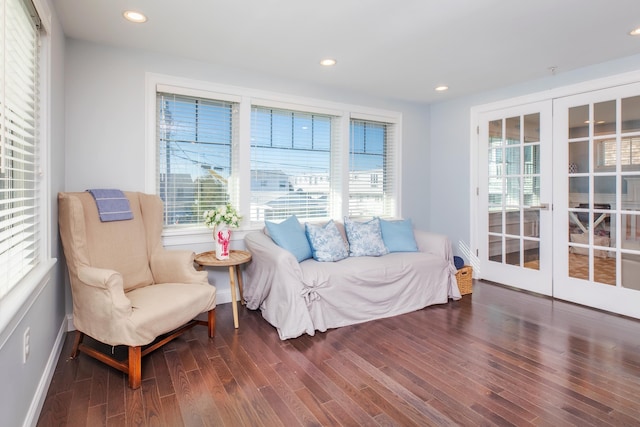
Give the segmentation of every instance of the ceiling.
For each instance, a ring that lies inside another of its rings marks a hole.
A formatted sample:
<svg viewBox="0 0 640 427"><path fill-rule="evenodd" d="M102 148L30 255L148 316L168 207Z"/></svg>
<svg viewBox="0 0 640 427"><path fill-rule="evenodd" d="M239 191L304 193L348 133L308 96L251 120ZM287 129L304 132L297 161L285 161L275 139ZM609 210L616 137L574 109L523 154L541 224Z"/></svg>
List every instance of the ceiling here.
<svg viewBox="0 0 640 427"><path fill-rule="evenodd" d="M387 99L429 103L493 89L551 75L554 66L556 75L578 68L640 53L640 36L628 36L629 31L640 26L640 0L315 0L52 0L67 37L116 46L143 49L321 86ZM140 11L149 18L145 24L132 24L122 19L122 12L128 9ZM339 61L335 67L321 67L318 62L327 56ZM433 88L442 84L450 86L447 92L436 92Z"/></svg>

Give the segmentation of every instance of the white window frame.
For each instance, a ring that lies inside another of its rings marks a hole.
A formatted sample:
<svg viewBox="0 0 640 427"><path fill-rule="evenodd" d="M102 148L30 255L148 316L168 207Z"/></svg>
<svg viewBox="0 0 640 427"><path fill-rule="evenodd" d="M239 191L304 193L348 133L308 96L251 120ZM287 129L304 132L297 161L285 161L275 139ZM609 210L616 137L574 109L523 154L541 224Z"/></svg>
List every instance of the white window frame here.
<svg viewBox="0 0 640 427"><path fill-rule="evenodd" d="M387 217L396 218L401 216L401 185L402 177L401 168L402 140L401 136L402 132L401 120L396 121L389 117L363 113L355 112L350 114L349 127L352 120L379 123L392 127L387 134L385 142L385 149L391 148L394 152L390 159L385 159L387 166L394 174L394 178L391 184L384 182L384 173L381 181L378 185L385 185L389 186L391 194L385 196L385 198L391 196L396 198L393 208L387 209ZM349 168L349 161L346 162L347 175L350 173ZM347 144L347 159L349 156L349 144ZM348 175L347 177L347 192L346 196L348 201L348 184ZM348 213L349 208L347 203L344 210Z"/></svg>
<svg viewBox="0 0 640 427"><path fill-rule="evenodd" d="M331 217L339 221L348 213L349 135L350 118L354 118L384 122L394 126L393 146L395 151L393 159L395 175L394 192L396 198L395 217L401 217L401 195L402 113L393 111L271 92L256 89L226 85L180 77L147 72L145 82L145 192L156 194L156 95L157 91L172 92L191 96L239 102L238 122L238 147L234 147L235 163L238 171L232 171L238 186L238 209L248 219L250 200L250 164L251 110L252 106L258 106L330 115L339 117L340 135L345 139L341 145L340 152L331 153L335 161L332 167L335 173L341 178L339 182L332 183L332 191L337 191L339 195L337 199L344 202L334 204ZM174 245L210 242L210 230L203 227L193 227L178 229L165 229L163 233L166 243L168 238ZM261 224L252 224L246 219L239 230L233 234L234 239L242 239L246 231L261 228Z"/></svg>
<svg viewBox="0 0 640 427"><path fill-rule="evenodd" d="M251 103L251 107L263 108L289 112L323 116L330 118L332 130L331 131L331 143L339 141L338 145L341 149L340 143L344 140L345 136L341 134L344 117L341 111L322 108L315 106L306 106L286 104L280 102L261 99L253 99ZM333 181L332 179L328 195L330 200L328 207L327 217L319 217L311 219L298 217L303 221L319 221L341 217L342 208L341 199L342 196L341 183ZM336 169L341 167L342 162L338 161L342 158L337 155L336 147L331 146L330 153L329 177L341 176L342 172ZM249 228L262 227L264 224L264 220L254 221L247 223ZM248 190L250 198L252 190L250 183ZM335 134L339 135L336 141ZM251 168L250 163L247 167Z"/></svg>
<svg viewBox="0 0 640 427"><path fill-rule="evenodd" d="M230 197L229 203L238 206L237 193L237 173L234 173L237 155L237 130L234 125L239 122L237 115L239 98L237 98L215 93L209 93L185 94L192 91L184 91L179 88L163 85L157 85L157 94L165 99L170 99L175 96L181 99L178 102L184 106L194 100L194 106L196 100L204 101L205 112L209 101L216 104L223 103L231 108L229 119L233 129L231 131L229 148L231 173L227 181L227 192ZM167 218L163 218L164 229L183 227L181 228L192 228L196 225L191 224L170 226L166 224ZM157 140L155 148L156 155L156 164L163 164L163 156L157 157L162 148L158 151ZM165 196L165 215L167 215L167 198L171 194L175 196L172 191L167 188ZM181 124L184 130L195 124L195 116L194 115L194 123L189 122L187 118L183 117L187 121ZM158 178L156 175L156 190L162 195L162 185L158 182ZM212 124L205 119L202 123L205 127ZM170 177L166 175L167 184L171 181ZM175 188L181 188L183 191L182 185L176 185ZM185 166L183 164L179 164L178 169ZM197 222L203 219L198 217ZM200 216L204 211L199 211ZM175 144L174 140L169 144ZM173 209L177 208L175 203ZM208 206L209 209L214 206ZM203 209L207 209L206 205Z"/></svg>
<svg viewBox="0 0 640 427"><path fill-rule="evenodd" d="M51 22L51 12L45 0L32 0L40 19L41 25L40 34L39 71L40 75L39 84L40 93L39 122L39 157L38 174L40 190L37 202L40 218L37 231L40 235L38 251L39 263L0 300L0 349L12 334L23 316L31 307L50 280L52 275L52 270L57 260L51 257L52 214L51 189L51 163L50 156L51 134Z"/></svg>

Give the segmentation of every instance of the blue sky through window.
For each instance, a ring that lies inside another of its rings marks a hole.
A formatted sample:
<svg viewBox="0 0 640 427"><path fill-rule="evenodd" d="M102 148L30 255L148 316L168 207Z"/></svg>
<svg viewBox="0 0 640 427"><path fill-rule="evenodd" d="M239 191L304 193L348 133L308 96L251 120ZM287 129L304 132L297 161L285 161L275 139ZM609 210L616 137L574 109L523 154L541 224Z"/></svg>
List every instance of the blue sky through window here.
<svg viewBox="0 0 640 427"><path fill-rule="evenodd" d="M204 100L168 95L161 100L161 113L159 123L159 142L161 146L160 166L161 170L168 174L189 174L193 180L199 177L209 175L209 170L213 170L221 176L228 178L231 171L232 111L233 105L229 103Z"/></svg>
<svg viewBox="0 0 640 427"><path fill-rule="evenodd" d="M331 130L331 117L284 110L277 110L255 107L253 111L251 128L252 170L278 170L291 175L310 174L329 174L330 162Z"/></svg>
<svg viewBox="0 0 640 427"><path fill-rule="evenodd" d="M384 153L386 134L386 124L353 120L350 127L350 171L382 170L384 165Z"/></svg>

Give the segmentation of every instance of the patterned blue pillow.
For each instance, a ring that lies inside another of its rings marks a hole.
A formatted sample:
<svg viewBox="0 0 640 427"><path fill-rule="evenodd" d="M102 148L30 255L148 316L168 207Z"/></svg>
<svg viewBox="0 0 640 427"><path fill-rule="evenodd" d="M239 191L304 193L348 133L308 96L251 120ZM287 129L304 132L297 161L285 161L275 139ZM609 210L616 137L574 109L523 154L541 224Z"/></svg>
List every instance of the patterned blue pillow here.
<svg viewBox="0 0 640 427"><path fill-rule="evenodd" d="M346 246L341 234L334 222L332 220L323 226L319 226L305 223L305 229L307 237L311 245L313 257L316 261L329 262L338 261L348 257Z"/></svg>
<svg viewBox="0 0 640 427"><path fill-rule="evenodd" d="M380 223L379 217L367 222L354 222L345 217L345 229L349 245L349 256L379 256L389 253L382 238Z"/></svg>

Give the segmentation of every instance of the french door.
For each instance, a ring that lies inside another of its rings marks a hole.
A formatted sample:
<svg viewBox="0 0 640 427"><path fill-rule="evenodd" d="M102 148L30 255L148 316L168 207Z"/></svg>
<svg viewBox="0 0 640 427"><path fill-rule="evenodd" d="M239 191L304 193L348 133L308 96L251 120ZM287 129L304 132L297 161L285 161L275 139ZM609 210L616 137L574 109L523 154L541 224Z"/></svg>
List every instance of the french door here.
<svg viewBox="0 0 640 427"><path fill-rule="evenodd" d="M640 318L640 82L560 97L551 100L480 113L478 131L478 201L477 205L478 277L589 306L633 317Z"/></svg>
<svg viewBox="0 0 640 427"><path fill-rule="evenodd" d="M556 99L554 103L554 177L556 184L554 188L554 296L563 299L640 319L640 84L630 84Z"/></svg>
<svg viewBox="0 0 640 427"><path fill-rule="evenodd" d="M552 101L546 101L479 114L478 185L478 248L479 276L484 279L547 295L552 295L552 217L550 207L552 195Z"/></svg>

